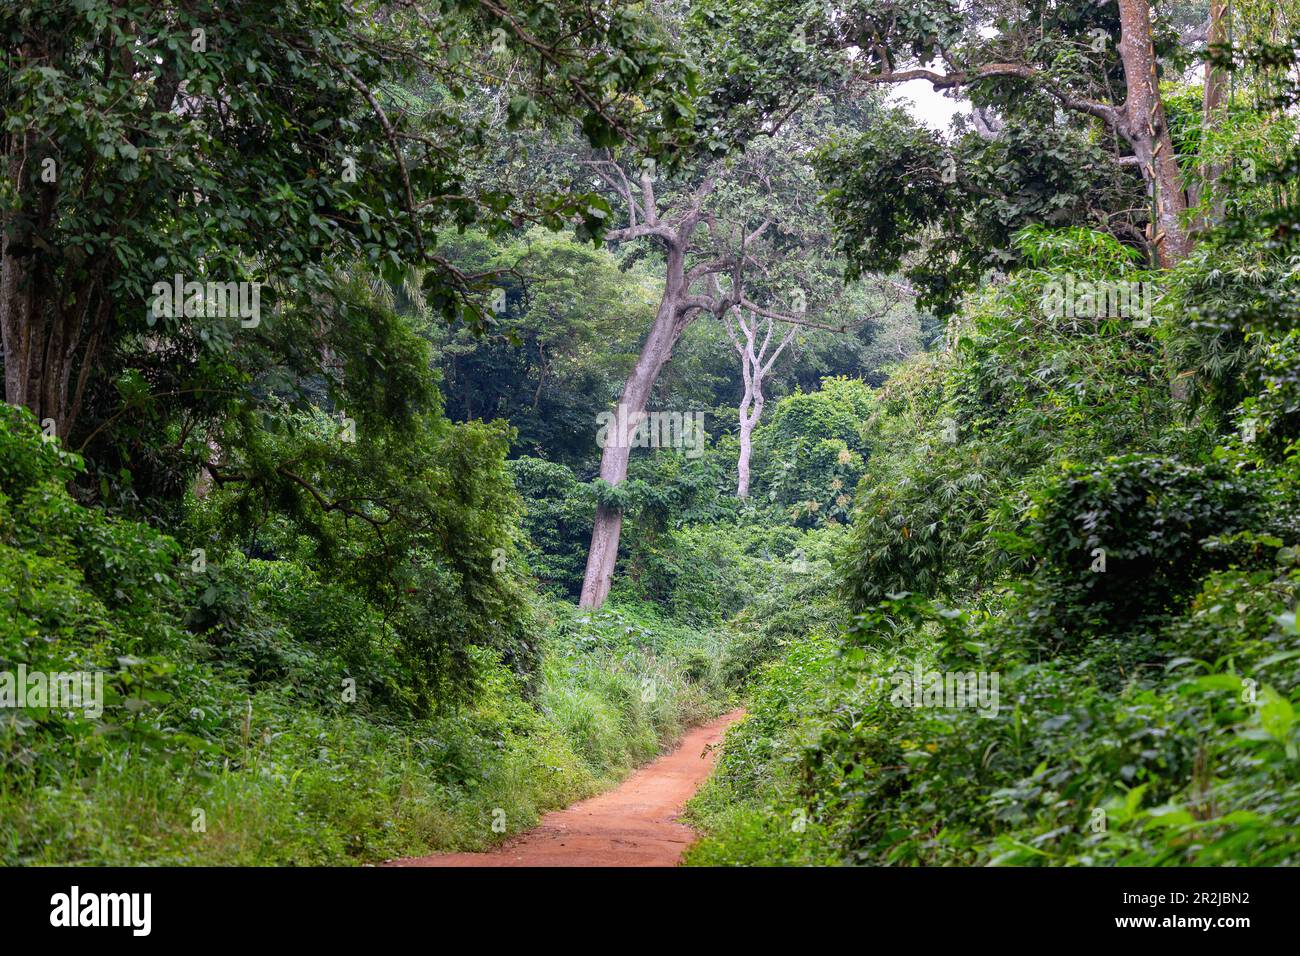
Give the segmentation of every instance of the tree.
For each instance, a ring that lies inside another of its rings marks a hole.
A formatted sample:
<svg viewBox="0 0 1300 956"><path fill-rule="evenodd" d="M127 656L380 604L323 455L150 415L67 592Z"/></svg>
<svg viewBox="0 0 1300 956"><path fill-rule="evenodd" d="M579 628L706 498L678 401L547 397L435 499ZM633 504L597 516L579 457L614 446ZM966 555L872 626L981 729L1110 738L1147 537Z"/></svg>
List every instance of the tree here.
<svg viewBox="0 0 1300 956"><path fill-rule="evenodd" d="M1226 70L1215 59L1224 52L1229 40L1228 7L1226 0L1210 0L1207 39L1209 54L1205 68L1202 126L1205 131L1213 130L1220 121L1228 90L1229 78ZM1212 209L1204 211L1197 224L1202 229L1222 221L1225 211L1223 199L1215 198ZM1225 170L1221 164L1211 162L1204 164L1202 172L1204 188L1213 191L1215 185L1224 175Z"/></svg>
<svg viewBox="0 0 1300 956"><path fill-rule="evenodd" d="M590 141L604 145L631 136L651 153L689 133L689 70L658 30L629 4L497 4L487 0L367 0L356 6L339 0L192 4L151 0L33 0L0 12L0 33L6 38L0 102L0 161L6 173L0 192L0 313L7 402L26 405L67 439L78 427L87 395L114 365L138 368L166 353L168 361L196 366L220 345L237 352L238 334L196 326L215 311L203 297L164 322L147 310L155 281L266 284L265 311L291 298L328 297L333 263L359 261L396 279L410 264L424 267L430 301L442 314L472 318L473 278L456 272L433 248L437 228L480 221L499 229L527 219L558 228L577 220L594 227L589 196L535 196L524 202L506 192L464 190L464 168L478 157L487 117L465 112L459 105L471 92L508 87L508 122L536 123L555 113L579 118ZM183 394L216 393L212 383L188 382Z"/></svg>
<svg viewBox="0 0 1300 956"><path fill-rule="evenodd" d="M1187 206L1183 183L1159 89L1159 71L1148 0L1117 0L1119 19L1119 41L1116 48L1122 64L1125 96L1122 102L1113 105L1058 83L1041 67L1024 63L987 61L963 67L955 61L950 72L938 73L924 68L897 71L887 59L878 71L865 73L860 80L870 83L893 83L925 78L935 89L950 89L1002 79L1023 80L1043 91L1068 111L1099 119L1128 143L1153 201L1153 243L1159 263L1168 268L1185 257L1193 245L1185 220ZM1092 36L1099 41L1111 34L1099 26Z"/></svg>
<svg viewBox="0 0 1300 956"><path fill-rule="evenodd" d="M614 487L626 478L632 430L641 425L653 385L683 330L705 307L716 313L733 305L720 296L693 298L691 286L704 278L716 276L717 272L732 268L732 260L687 267L695 233L704 214L704 203L716 186L715 176L707 175L670 211L661 215L653 174L645 169L639 175L639 195L634 195L632 184L617 162L596 160L593 167L617 191L627 206L628 225L605 234L611 243L653 237L661 243L665 259L664 283L658 310L636 362L625 383L617 410L619 426L602 451L599 479ZM616 561L622 522L622 510L603 501L597 508L580 601L582 607L600 608L608 593ZM740 252L742 259L751 236L745 236Z"/></svg>
<svg viewBox="0 0 1300 956"><path fill-rule="evenodd" d="M658 305L657 282L641 269L622 270L611 251L575 241L572 237L535 228L524 234L492 240L477 231L444 237L439 245L446 257L465 272L499 272L490 333L483 336L468 328L451 328L436 319L429 323L449 416L455 420L504 418L518 432L511 446L517 452L579 467L590 461L590 407L603 405L623 382L639 343L637 336L648 325Z"/></svg>
<svg viewBox="0 0 1300 956"><path fill-rule="evenodd" d="M965 91L976 107L976 127L987 139L1015 129L1035 131L1024 141L1038 140L1040 160L1011 175L1031 186L1023 217L1006 234L1070 207L1087 213L1092 184L1055 167L1072 162L1052 140L1067 130L1094 127L1078 148L1085 166L1101 139L1095 135L1097 122L1114 143L1110 162L1138 173L1148 195L1151 212L1146 236L1123 235L1124 241L1149 243L1159 264L1168 267L1186 256L1192 245L1184 184L1159 88L1160 50L1169 51L1176 40L1154 28L1148 0L1082 5L1058 4L1041 0L973 6L948 0L851 0L793 5L757 0L706 2L693 13L696 20L727 38L715 55L731 68L708 65L707 72L725 75L701 107L701 116L734 115L744 130L760 129L793 102L817 89L848 95L919 80L939 91ZM923 226L935 222L960 227L963 217L949 214L970 186L960 168L945 167L943 150L936 168L914 187L919 209L910 219ZM980 274L961 273L945 281L940 272L960 233L929 257L935 264L915 276L926 280L927 302L951 307L958 290ZM891 251L869 234L845 239L846 252L868 268L887 269ZM873 177L886 167L874 165L861 169L861 192L870 196ZM996 133L984 122L992 111L1004 117ZM875 190L879 203L894 204L891 190ZM1136 205L1121 195L1114 212ZM889 221L865 208L853 214ZM987 260L983 269L1000 266Z"/></svg>
<svg viewBox="0 0 1300 956"><path fill-rule="evenodd" d="M790 325L774 346L773 334L776 321L772 315L751 315L746 319L746 309L735 309L736 317L733 322L730 311L722 317L728 337L740 357L744 390L738 410L738 437L740 446L737 467L738 478L736 496L743 499L749 496L753 430L760 420L765 406L764 381L780 356L799 331L799 325ZM886 282L879 287L884 304L879 311L859 317L838 329L820 326L823 330L841 334L854 328L878 321L887 315L902 296L909 291L895 282Z"/></svg>
<svg viewBox="0 0 1300 956"><path fill-rule="evenodd" d="M696 170L658 184L653 164L642 164L630 172L615 158L601 155L586 162L622 203L627 223L605 234L613 244L653 238L664 255L664 281L659 307L634 366L628 376L616 412L617 429L602 451L599 479L614 487L626 478L632 437L644 420L652 388L686 327L705 313L720 319L735 308L794 325L810 324L804 315L813 296L808 287L812 278L830 279L823 269L810 269L797 287L792 278L818 248L817 231L825 243L825 220L816 214L809 169L802 155L790 155L797 142L784 142L785 156L776 148L754 149L743 156L705 163ZM614 502L602 501L597 509L580 603L584 607L600 607L608 594L616 562L623 514ZM794 299L785 311L773 307L784 296Z"/></svg>
<svg viewBox="0 0 1300 956"><path fill-rule="evenodd" d="M750 481L750 462L752 451L752 432L761 417L764 405L763 380L798 331L798 327L791 325L771 350L774 321L771 317L762 317L762 340L757 344L760 325L757 315L747 319L744 309L737 311L734 323L729 312L723 317L728 335L741 360L744 390L738 410L740 447L737 466L738 475L736 496L743 499L748 497ZM738 326L740 335L735 332Z"/></svg>

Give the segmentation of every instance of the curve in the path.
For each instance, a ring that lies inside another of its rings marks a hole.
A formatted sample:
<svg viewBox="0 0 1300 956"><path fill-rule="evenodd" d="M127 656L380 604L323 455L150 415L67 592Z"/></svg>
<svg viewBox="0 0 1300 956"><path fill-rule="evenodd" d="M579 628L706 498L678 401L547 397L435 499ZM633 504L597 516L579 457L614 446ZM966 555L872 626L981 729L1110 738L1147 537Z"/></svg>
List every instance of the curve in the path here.
<svg viewBox="0 0 1300 956"><path fill-rule="evenodd" d="M676 749L637 770L615 789L546 815L535 828L486 853L452 853L391 861L388 866L443 867L603 866L675 866L694 837L692 829L677 820L686 802L707 778L727 728L744 714L738 709L688 732Z"/></svg>

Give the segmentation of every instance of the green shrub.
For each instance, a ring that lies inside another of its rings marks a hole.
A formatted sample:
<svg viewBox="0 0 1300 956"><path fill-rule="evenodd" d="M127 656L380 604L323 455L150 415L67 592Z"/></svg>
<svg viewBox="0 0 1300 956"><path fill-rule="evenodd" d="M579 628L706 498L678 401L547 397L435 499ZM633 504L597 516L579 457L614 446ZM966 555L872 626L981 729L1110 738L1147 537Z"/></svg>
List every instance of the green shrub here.
<svg viewBox="0 0 1300 956"><path fill-rule="evenodd" d="M530 569L542 588L549 593L576 598L580 593L595 512L595 501L588 488L566 466L535 458L523 457L508 462L517 489L524 502L523 526L530 544L528 555Z"/></svg>
<svg viewBox="0 0 1300 956"><path fill-rule="evenodd" d="M91 670L104 675L103 714L29 707L0 715L0 864L338 864L449 850L480 850L536 822L541 813L589 796L675 741L684 728L720 713L727 695L716 674L723 636L674 624L645 612L610 609L591 618L564 604L515 608L510 575L486 588L475 541L501 541L512 498L454 485L497 459L500 449L476 434L443 446L445 454L478 462L449 462L437 515L456 545L439 551L423 543L421 573L408 581L428 586L385 620L381 590L358 578L367 547L340 527L327 529L344 552L323 564L282 515L260 530L258 559L213 538L204 560L147 526L80 504L67 491L82 462L42 436L29 412L0 405L0 669ZM423 708L415 695L450 673L440 654L460 654L453 671L471 676L474 690ZM237 502L217 495L196 505L194 527L212 530ZM519 667L521 648L542 664ZM505 834L492 828L498 810L505 813Z"/></svg>
<svg viewBox="0 0 1300 956"><path fill-rule="evenodd" d="M1300 844L1300 633L1297 629L1300 535L1286 338L1189 349L1182 334L1180 301L1219 282L1203 261L1157 277L1169 291L1150 328L1109 321L1049 321L1038 300L1045 283L1060 278L1140 277L1128 251L1088 230L1027 233L1022 250L1033 266L973 297L950 329L951 352L917 358L879 388L864 430L866 469L837 563L854 613L839 612L839 630L818 622L777 642L777 657L753 673L747 719L732 732L716 775L692 806L706 837L688 856L694 864L816 863L933 865L1295 865ZM926 672L997 675L1000 695L992 707L914 706L890 693L898 676ZM1213 403L1178 396L1169 382L1210 382L1220 374ZM1233 282L1266 284L1268 272L1243 267ZM732 649L745 655L758 628L751 623ZM1245 366L1259 356L1258 378Z"/></svg>
<svg viewBox="0 0 1300 956"><path fill-rule="evenodd" d="M1220 465L1190 466L1163 456L1125 456L1091 468L1076 467L1045 487L1032 512L1027 533L1032 553L1040 562L1038 601L1031 614L1053 645L1073 644L1097 630L1121 633L1143 618L1159 616L1181 608L1206 574L1226 564L1230 556L1204 544L1212 536L1229 536L1260 525L1265 509L1261 484L1252 473L1234 473Z"/></svg>
<svg viewBox="0 0 1300 956"><path fill-rule="evenodd" d="M872 389L857 379L826 378L817 392L797 392L778 401L768 419L758 427L754 436L754 495L789 509L792 519L804 527L848 520L854 491L863 470L862 426L872 407Z"/></svg>

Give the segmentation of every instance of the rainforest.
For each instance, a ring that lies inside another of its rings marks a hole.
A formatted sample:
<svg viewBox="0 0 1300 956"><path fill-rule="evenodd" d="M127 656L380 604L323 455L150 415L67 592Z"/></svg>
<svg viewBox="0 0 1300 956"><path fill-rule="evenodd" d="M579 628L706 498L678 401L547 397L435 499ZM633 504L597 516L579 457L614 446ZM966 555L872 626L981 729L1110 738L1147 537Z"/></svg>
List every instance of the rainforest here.
<svg viewBox="0 0 1300 956"><path fill-rule="evenodd" d="M8 0L0 6L0 349L0 861L10 867L118 866L1287 867L1300 863L1300 9L1296 0L276 0Z"/></svg>

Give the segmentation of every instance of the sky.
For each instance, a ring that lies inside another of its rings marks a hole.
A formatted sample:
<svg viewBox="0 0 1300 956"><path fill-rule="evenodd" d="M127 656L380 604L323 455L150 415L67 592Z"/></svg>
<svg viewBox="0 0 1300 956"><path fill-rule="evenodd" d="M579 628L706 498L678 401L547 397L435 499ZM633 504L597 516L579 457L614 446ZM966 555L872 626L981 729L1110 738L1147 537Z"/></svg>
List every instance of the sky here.
<svg viewBox="0 0 1300 956"><path fill-rule="evenodd" d="M969 113L969 102L964 99L954 99L941 95L925 80L912 80L897 87L889 101L904 106L917 120L934 129L943 132L948 132L951 119L957 112Z"/></svg>

